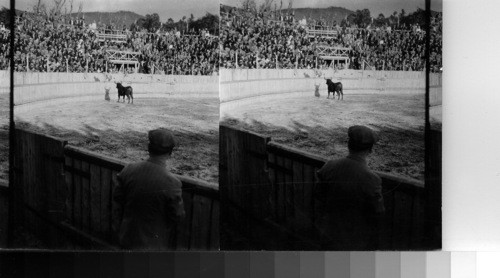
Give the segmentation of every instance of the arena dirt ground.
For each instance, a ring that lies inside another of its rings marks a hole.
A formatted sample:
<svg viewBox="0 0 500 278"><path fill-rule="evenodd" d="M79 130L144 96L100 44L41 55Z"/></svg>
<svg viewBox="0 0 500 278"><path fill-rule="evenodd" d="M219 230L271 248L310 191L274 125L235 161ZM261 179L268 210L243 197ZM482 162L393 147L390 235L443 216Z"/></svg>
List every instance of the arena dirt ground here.
<svg viewBox="0 0 500 278"><path fill-rule="evenodd" d="M323 95L317 99L312 91L310 97L282 94L239 100L238 108L234 108L234 102L227 108L226 104L221 104L221 121L227 124L236 126L270 136L276 142L330 158L339 158L344 156L348 153L347 144L347 130L350 125L366 125L376 130L379 135L380 139L368 161L372 169L424 181L424 140L425 102L424 94L359 94L350 94L346 90L343 101L328 99Z"/></svg>
<svg viewBox="0 0 500 278"><path fill-rule="evenodd" d="M179 146L175 149L169 166L173 173L192 177L213 183L218 183L218 140L219 102L217 98L198 98L182 99L178 98L144 99L135 98L134 104L118 103L114 100L109 101L89 101L60 104L35 105L29 112L15 112L16 126L25 128L67 140L69 144L128 162L140 161L147 158L147 131L156 128L166 128L171 130L178 140Z"/></svg>
<svg viewBox="0 0 500 278"><path fill-rule="evenodd" d="M0 179L8 180L9 156L9 94L5 95L0 95Z"/></svg>

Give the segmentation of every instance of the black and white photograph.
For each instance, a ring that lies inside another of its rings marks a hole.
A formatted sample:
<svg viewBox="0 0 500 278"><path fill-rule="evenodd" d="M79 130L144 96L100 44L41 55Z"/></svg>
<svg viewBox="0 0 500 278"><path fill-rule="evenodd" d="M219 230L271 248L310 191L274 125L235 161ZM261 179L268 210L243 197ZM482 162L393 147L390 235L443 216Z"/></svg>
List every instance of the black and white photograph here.
<svg viewBox="0 0 500 278"><path fill-rule="evenodd" d="M222 0L220 8L220 168L221 212L221 250L432 250L441 248L441 139L442 1L431 1L430 11L423 0L398 1Z"/></svg>
<svg viewBox="0 0 500 278"><path fill-rule="evenodd" d="M83 250L219 250L219 245L218 135L219 111L219 1L178 1L132 1L16 0L14 10L14 27L9 20L10 1L2 0L1 53L1 82L2 114L0 178L12 194L2 197L2 220L2 244L8 248ZM7 147L8 120L4 121L8 112L9 70L13 70L14 98L14 140ZM9 65L9 29L15 33L13 69ZM8 147L13 150L10 181L8 177Z"/></svg>

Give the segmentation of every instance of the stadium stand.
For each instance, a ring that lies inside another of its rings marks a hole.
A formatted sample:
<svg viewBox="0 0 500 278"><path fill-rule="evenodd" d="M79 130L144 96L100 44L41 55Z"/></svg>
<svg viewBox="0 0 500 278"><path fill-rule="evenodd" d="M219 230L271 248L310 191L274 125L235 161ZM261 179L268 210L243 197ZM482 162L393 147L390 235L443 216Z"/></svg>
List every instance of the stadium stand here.
<svg viewBox="0 0 500 278"><path fill-rule="evenodd" d="M335 26L328 27L323 24L314 21L313 25L307 26L300 21L292 20L277 20L271 15L250 12L242 9L232 9L221 14L220 37L221 44L220 67L227 68L288 68L309 69L314 68L321 69L328 67L358 69L370 68L377 70L420 71L425 68L425 31L415 25L405 29L383 28L356 28L356 26ZM442 68L442 62L441 52L442 46L442 19L440 13L431 21L431 71L437 72ZM332 53L342 53L342 55L336 55Z"/></svg>
<svg viewBox="0 0 500 278"><path fill-rule="evenodd" d="M87 27L83 24L73 25L55 21L41 15L30 14L26 16L23 14L16 19L16 48L14 56L16 71L55 72L116 72L120 70L125 70L129 72L174 74L181 75L212 75L218 73L218 37L201 34L188 36L173 32L162 34L127 31L101 30ZM7 62L8 45L2 43L0 69L7 69ZM121 56L128 59L116 60L116 56ZM5 40L6 36L2 32L0 39Z"/></svg>

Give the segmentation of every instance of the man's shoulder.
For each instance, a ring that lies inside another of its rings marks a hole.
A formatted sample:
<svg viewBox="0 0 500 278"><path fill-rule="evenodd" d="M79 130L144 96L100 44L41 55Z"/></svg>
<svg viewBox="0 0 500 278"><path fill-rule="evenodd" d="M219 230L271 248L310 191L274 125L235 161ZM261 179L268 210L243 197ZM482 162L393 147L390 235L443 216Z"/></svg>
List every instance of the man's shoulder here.
<svg viewBox="0 0 500 278"><path fill-rule="evenodd" d="M323 167L324 168L334 168L344 164L349 163L349 160L347 158L343 157L344 158L331 159L327 161L326 162Z"/></svg>

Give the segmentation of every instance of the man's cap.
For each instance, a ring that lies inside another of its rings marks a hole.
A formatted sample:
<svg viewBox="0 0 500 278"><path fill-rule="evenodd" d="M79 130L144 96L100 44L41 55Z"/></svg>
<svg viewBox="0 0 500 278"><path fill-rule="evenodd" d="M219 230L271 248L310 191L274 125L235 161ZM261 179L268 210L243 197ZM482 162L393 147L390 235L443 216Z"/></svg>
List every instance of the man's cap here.
<svg viewBox="0 0 500 278"><path fill-rule="evenodd" d="M152 130L148 132L149 140L149 150L154 152L161 153L167 153L171 151L176 145L176 141L172 133L169 131L165 129L155 129L157 130Z"/></svg>
<svg viewBox="0 0 500 278"><path fill-rule="evenodd" d="M376 143L378 140L378 136L369 128L365 126L357 125L349 127L348 132L348 136L350 141L357 146L362 147L369 147Z"/></svg>

